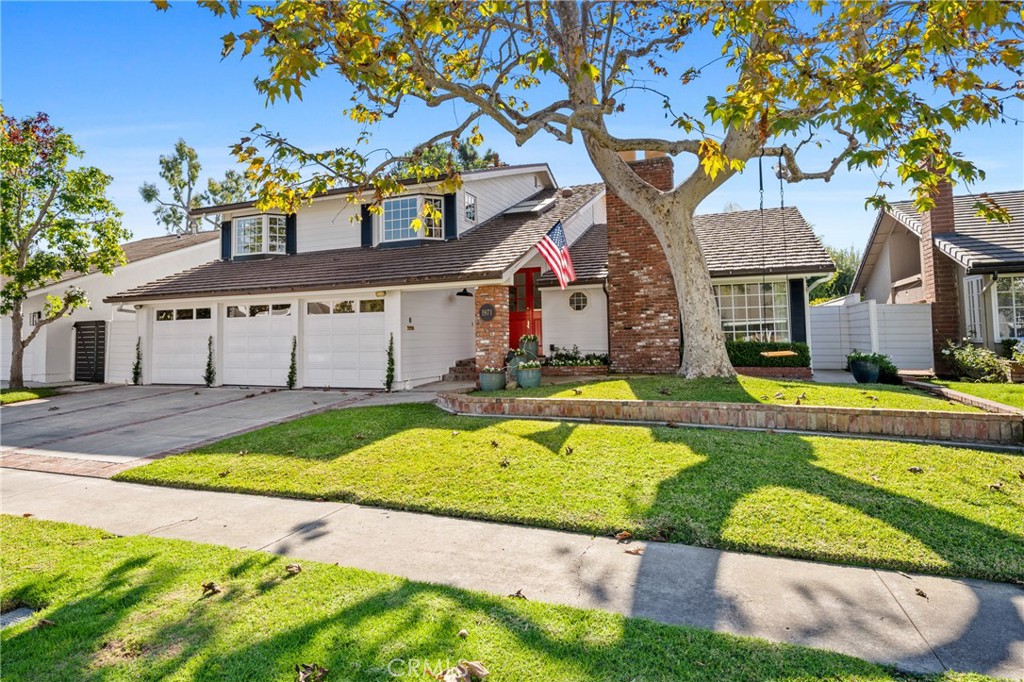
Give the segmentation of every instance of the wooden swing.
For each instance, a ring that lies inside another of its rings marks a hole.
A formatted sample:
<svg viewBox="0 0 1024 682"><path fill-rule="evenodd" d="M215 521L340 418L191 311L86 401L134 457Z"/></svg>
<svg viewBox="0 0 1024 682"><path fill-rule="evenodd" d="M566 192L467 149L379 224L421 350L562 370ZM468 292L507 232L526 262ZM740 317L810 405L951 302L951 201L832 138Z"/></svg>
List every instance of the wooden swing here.
<svg viewBox="0 0 1024 682"><path fill-rule="evenodd" d="M763 161L764 151L762 147L758 162L759 177L760 211L760 224L762 247L762 290L759 299L759 310L762 320L764 319L764 290L766 286L765 272L766 268L766 255L764 231L764 198ZM786 236L785 229L784 183L781 171L783 158L780 151L779 160L780 201L783 242L783 258L788 257L785 241ZM793 357L798 355L794 350L779 350L777 351L762 351L759 356L769 358Z"/></svg>

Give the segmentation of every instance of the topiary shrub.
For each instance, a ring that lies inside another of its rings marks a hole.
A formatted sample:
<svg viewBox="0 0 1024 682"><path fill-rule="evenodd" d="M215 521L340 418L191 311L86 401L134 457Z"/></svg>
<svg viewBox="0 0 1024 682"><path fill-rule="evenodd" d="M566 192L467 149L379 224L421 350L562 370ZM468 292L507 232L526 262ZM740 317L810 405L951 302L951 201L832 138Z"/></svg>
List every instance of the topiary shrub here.
<svg viewBox="0 0 1024 682"><path fill-rule="evenodd" d="M142 381L142 361L141 336L137 339L135 359L132 369L132 381L134 385L140 385Z"/></svg>
<svg viewBox="0 0 1024 682"><path fill-rule="evenodd" d="M731 364L735 367L810 367L810 352L809 347L806 343L784 342L726 341L726 348ZM764 357L761 352L793 351L797 354L793 356L771 357Z"/></svg>
<svg viewBox="0 0 1024 682"><path fill-rule="evenodd" d="M208 339L208 354L206 368L203 376L206 387L210 387L216 382L216 372L214 358L214 342L212 334Z"/></svg>
<svg viewBox="0 0 1024 682"><path fill-rule="evenodd" d="M386 356L387 360L386 369L386 374L384 384L386 392L392 392L395 375L395 351L393 335L391 333L386 349Z"/></svg>
<svg viewBox="0 0 1024 682"><path fill-rule="evenodd" d="M297 383L297 338L293 336L291 347L290 362L287 378L287 387L290 391L295 388Z"/></svg>

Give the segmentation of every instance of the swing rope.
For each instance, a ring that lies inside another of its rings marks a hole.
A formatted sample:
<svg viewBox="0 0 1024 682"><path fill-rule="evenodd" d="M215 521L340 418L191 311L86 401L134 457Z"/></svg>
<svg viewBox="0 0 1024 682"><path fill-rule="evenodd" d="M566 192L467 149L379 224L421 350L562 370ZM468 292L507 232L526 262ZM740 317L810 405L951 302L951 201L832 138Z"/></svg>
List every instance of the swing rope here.
<svg viewBox="0 0 1024 682"><path fill-rule="evenodd" d="M766 260L767 256L766 251L764 205L763 157L764 149L762 148L759 158L758 168L759 172L760 218L761 243L762 247L762 272L761 295L759 299L761 320L764 321L764 298L767 294L766 273L767 269ZM780 191L780 209L783 249L783 271L788 266L788 245L786 240L785 215L784 183L782 171L783 156L780 151L778 168ZM790 357L798 355L794 350L781 350L779 351L765 351L759 354L764 357ZM774 291L772 291L773 300L774 304Z"/></svg>

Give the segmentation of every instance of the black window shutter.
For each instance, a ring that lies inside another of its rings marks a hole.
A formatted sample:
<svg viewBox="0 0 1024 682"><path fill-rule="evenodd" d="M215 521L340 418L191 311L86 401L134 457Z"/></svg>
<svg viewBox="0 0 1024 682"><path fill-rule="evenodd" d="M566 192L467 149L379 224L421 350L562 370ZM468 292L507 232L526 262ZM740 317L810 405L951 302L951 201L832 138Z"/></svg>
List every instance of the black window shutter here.
<svg viewBox="0 0 1024 682"><path fill-rule="evenodd" d="M364 247L369 247L373 245L373 217L369 205L365 204L361 206L361 245Z"/></svg>
<svg viewBox="0 0 1024 682"><path fill-rule="evenodd" d="M458 238L458 218L456 204L456 193L444 194L443 201L444 223L444 240L450 240Z"/></svg>
<svg viewBox="0 0 1024 682"><path fill-rule="evenodd" d="M286 221L286 254L295 254L297 251L297 217L295 213L287 214Z"/></svg>
<svg viewBox="0 0 1024 682"><path fill-rule="evenodd" d="M231 250L232 240L231 230L232 228L232 223L230 220L221 222L221 256L222 260L230 260L232 256Z"/></svg>
<svg viewBox="0 0 1024 682"><path fill-rule="evenodd" d="M789 300L791 327L791 342L807 343L806 324L806 310L804 302L804 279L791 279L789 282Z"/></svg>

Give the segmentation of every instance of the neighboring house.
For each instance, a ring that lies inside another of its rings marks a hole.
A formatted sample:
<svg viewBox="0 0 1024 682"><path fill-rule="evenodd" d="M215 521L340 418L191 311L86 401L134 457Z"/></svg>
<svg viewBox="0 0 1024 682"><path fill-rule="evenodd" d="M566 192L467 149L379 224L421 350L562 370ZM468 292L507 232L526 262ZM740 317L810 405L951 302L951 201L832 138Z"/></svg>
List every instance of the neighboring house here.
<svg viewBox="0 0 1024 682"><path fill-rule="evenodd" d="M880 304L931 304L931 344L935 359L941 361L941 350L947 342L967 338L993 349L1002 340L1024 338L1024 190L991 193L986 196L1010 213L1012 220L1009 224L989 222L975 215L974 205L980 198L972 195L954 196L949 184L940 185L935 207L929 213L919 214L909 202L898 202L878 214L850 292Z"/></svg>
<svg viewBox="0 0 1024 682"><path fill-rule="evenodd" d="M130 380L137 338L137 325L134 308L104 302L104 298L116 292L216 259L219 253L218 232L206 232L192 235L158 237L138 240L121 245L128 263L117 267L110 276L96 271L85 275L73 273L56 282L30 292L24 304L24 338L30 334L33 326L43 315L47 296L61 293L72 285L86 291L90 305L45 326L25 350L23 366L25 381L45 383L69 382L73 380L119 382ZM7 381L10 371L11 318L5 315L0 322L0 377Z"/></svg>
<svg viewBox="0 0 1024 682"><path fill-rule="evenodd" d="M388 340L394 343L395 389L408 388L442 378L459 361L474 357L477 367L503 365L506 353L522 334L538 334L542 347L579 345L586 352L611 352L617 367L626 367L625 356L616 354L617 326L630 309L639 329L654 321L653 334L671 333L675 349L668 362L647 369L666 372L678 366L679 333L674 292L662 273L654 282L643 282L643 264L625 273L621 256L608 268L608 243L643 244L648 262L668 267L653 235L644 236L618 207L617 220L606 219L606 192L600 183L559 189L546 163L466 172L460 190L442 195L433 183L407 184L405 193L385 200L379 215L352 189L333 189L290 215L258 212L252 202L201 209L222 215L221 260L119 292L106 300L138 309L138 336L142 339L144 383L201 384L211 337L218 384L284 386L294 357L297 386L381 388L386 377ZM707 218L707 240L716 241L719 228L733 245L711 247L717 280L731 338L806 339L806 294L803 277L828 274L834 266L796 210L788 208L782 232L782 216L769 219L762 236L755 212L719 219ZM578 282L564 292L546 286L545 266L534 246L556 221L561 221L577 258ZM414 232L409 224L429 201L444 217ZM645 163L672 176L670 159L635 162L638 172L645 173ZM669 310L644 298L647 286L672 299Z"/></svg>

